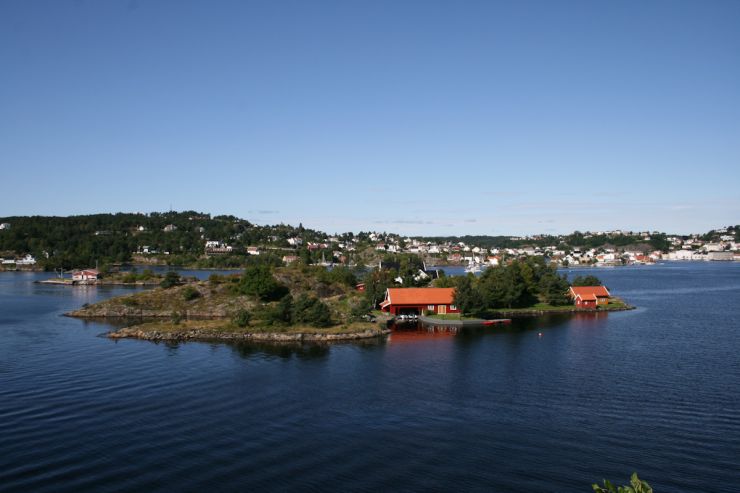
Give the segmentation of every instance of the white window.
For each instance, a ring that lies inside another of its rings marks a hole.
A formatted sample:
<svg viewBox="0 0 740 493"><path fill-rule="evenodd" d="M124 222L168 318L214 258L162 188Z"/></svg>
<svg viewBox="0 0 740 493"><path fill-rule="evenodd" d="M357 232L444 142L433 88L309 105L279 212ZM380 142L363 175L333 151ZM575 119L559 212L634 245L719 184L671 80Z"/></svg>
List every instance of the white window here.
<svg viewBox="0 0 740 493"><path fill-rule="evenodd" d="M427 308L429 310L434 311L435 309L435 305L428 305Z"/></svg>
<svg viewBox="0 0 740 493"><path fill-rule="evenodd" d="M450 305L450 310L457 310L456 305Z"/></svg>

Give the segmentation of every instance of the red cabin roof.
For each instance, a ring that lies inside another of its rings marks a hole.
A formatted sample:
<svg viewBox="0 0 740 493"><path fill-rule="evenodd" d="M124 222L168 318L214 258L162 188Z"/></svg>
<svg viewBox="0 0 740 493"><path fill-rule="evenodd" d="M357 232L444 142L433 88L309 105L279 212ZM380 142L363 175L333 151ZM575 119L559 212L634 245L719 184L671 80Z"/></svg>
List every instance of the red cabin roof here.
<svg viewBox="0 0 740 493"><path fill-rule="evenodd" d="M610 297L610 294L607 289L603 286L575 286L570 288L573 297L579 297L583 300L596 300L597 298Z"/></svg>
<svg viewBox="0 0 740 493"><path fill-rule="evenodd" d="M454 303L454 288L388 288L386 295L386 303L396 305L450 305Z"/></svg>

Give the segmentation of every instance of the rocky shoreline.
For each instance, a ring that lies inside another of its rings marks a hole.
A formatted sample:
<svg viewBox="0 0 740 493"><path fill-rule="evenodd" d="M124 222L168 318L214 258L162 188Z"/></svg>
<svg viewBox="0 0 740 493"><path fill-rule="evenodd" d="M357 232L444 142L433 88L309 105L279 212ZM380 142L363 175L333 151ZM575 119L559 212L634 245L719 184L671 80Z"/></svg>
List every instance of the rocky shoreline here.
<svg viewBox="0 0 740 493"><path fill-rule="evenodd" d="M323 333L319 332L307 333L261 332L244 332L222 331L210 329L187 329L180 331L143 330L134 326L107 333L107 337L113 339L122 339L129 338L153 341L201 341L216 340L239 341L276 342L327 342L365 339L381 337L390 333L390 329L370 328L359 331L344 333Z"/></svg>
<svg viewBox="0 0 740 493"><path fill-rule="evenodd" d="M570 308L553 310L554 309L546 310L537 309L525 310L498 310L494 312L496 316L511 317L511 318L522 317L534 317L553 314L591 313L604 313L613 312L634 310L636 307L629 305L615 307L603 308L590 309L592 308L580 308L574 307Z"/></svg>
<svg viewBox="0 0 740 493"><path fill-rule="evenodd" d="M121 280L108 280L104 279L95 281L73 281L69 279L49 279L34 282L38 284L46 284L70 286L140 286L159 286L161 282L161 279L156 279L131 282L125 282Z"/></svg>

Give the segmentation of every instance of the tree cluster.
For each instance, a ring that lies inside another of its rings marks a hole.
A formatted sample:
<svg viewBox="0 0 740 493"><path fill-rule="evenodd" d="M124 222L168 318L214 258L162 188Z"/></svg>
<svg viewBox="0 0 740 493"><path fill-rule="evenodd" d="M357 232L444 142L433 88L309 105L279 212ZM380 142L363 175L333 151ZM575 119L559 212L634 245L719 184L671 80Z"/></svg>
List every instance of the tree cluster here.
<svg viewBox="0 0 740 493"><path fill-rule="evenodd" d="M275 325L307 325L321 328L331 326L333 322L330 308L323 302L317 298L304 293L294 299L290 294L285 295L275 306L269 308L265 316L265 322Z"/></svg>
<svg viewBox="0 0 740 493"><path fill-rule="evenodd" d="M246 268L237 286L237 291L242 294L256 297L265 302L281 300L288 292L288 288L277 281L272 272L272 268L266 264L257 264Z"/></svg>
<svg viewBox="0 0 740 493"><path fill-rule="evenodd" d="M585 276L577 276L573 279L572 284L574 286L600 286L601 282L598 278L592 275L587 275Z"/></svg>
<svg viewBox="0 0 740 493"><path fill-rule="evenodd" d="M386 254L381 261L381 268L372 270L364 274L361 280L365 285L365 299L368 306L374 308L384 299L386 290L390 287L419 287L429 285L430 279L421 277L417 278L419 271L424 269L424 264L421 258L415 254ZM396 281L400 276L402 284Z"/></svg>
<svg viewBox="0 0 740 493"><path fill-rule="evenodd" d="M490 268L477 278L472 275L444 278L438 284L455 287L455 303L464 315L482 315L492 310L511 308L526 308L541 302L555 306L570 304L567 293L569 286L566 276L558 276L554 266L546 265L543 257L530 257L525 260L515 260L509 264Z"/></svg>

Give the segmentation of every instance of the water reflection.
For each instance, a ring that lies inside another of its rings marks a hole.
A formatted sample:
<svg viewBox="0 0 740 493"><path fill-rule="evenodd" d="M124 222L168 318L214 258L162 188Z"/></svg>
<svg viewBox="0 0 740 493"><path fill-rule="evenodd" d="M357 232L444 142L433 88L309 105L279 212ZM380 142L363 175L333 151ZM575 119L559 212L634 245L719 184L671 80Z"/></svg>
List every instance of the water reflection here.
<svg viewBox="0 0 740 493"><path fill-rule="evenodd" d="M342 341L302 343L298 342L229 342L225 343L233 352L242 358L248 359L267 356L288 359L295 357L302 360L321 359L328 357L334 347L347 346L362 350L375 349L385 344L385 338L378 337L351 341Z"/></svg>
<svg viewBox="0 0 740 493"><path fill-rule="evenodd" d="M295 356L300 359L322 359L327 357L330 351L329 345L290 343L250 343L228 343L229 346L235 354L245 359L250 359L255 357L270 356L277 357L283 359L289 359Z"/></svg>

